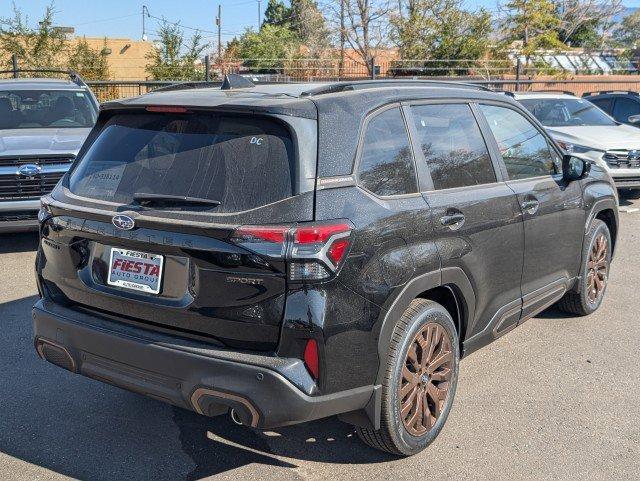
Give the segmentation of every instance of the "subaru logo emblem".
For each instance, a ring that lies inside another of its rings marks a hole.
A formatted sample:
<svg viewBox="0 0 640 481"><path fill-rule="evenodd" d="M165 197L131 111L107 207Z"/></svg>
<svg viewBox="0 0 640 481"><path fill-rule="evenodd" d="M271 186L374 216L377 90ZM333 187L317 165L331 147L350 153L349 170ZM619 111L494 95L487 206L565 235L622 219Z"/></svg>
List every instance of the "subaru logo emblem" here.
<svg viewBox="0 0 640 481"><path fill-rule="evenodd" d="M119 214L112 217L112 222L114 226L120 229L125 230L129 230L133 229L135 225L135 221L130 217L122 214Z"/></svg>
<svg viewBox="0 0 640 481"><path fill-rule="evenodd" d="M33 178L41 173L41 167L37 165L33 164L27 164L20 167L17 172L17 175L28 178Z"/></svg>
<svg viewBox="0 0 640 481"><path fill-rule="evenodd" d="M628 153L628 160L636 160L640 159L640 151L638 150L630 150Z"/></svg>

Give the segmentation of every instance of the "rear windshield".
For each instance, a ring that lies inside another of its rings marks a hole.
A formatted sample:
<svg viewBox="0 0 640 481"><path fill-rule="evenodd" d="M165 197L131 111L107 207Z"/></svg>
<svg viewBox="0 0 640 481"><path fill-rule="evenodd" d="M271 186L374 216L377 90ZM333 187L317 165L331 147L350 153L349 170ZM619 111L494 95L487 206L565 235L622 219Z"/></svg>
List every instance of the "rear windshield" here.
<svg viewBox="0 0 640 481"><path fill-rule="evenodd" d="M81 90L77 91L71 90L10 90L8 91L0 91L0 129L55 128L92 128L96 120L96 108L88 92Z"/></svg>
<svg viewBox="0 0 640 481"><path fill-rule="evenodd" d="M292 140L286 128L276 121L262 118L203 113L177 114L118 114L108 120L98 136L69 177L71 193L85 197L122 204L134 204L134 194L143 193L192 197L220 201L220 206L207 206L214 212L238 212L263 206L292 196L295 165Z"/></svg>

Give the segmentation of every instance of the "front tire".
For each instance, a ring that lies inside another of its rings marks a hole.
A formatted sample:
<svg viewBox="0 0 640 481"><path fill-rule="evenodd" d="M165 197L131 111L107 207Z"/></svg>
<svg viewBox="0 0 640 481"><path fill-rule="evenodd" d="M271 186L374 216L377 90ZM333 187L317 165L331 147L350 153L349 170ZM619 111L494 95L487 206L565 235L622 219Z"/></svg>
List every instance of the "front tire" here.
<svg viewBox="0 0 640 481"><path fill-rule="evenodd" d="M600 306L604 297L608 282L612 243L610 232L606 224L598 219L594 219L587 234L583 249L581 276L576 290L569 292L558 302L557 307L562 311L580 316L588 315L596 311Z"/></svg>
<svg viewBox="0 0 640 481"><path fill-rule="evenodd" d="M422 451L437 437L446 421L454 399L457 383L460 356L457 330L449 312L441 305L429 300L415 299L403 314L395 327L389 348L382 388L381 426L379 430L355 427L359 437L370 446L396 455L409 456Z"/></svg>

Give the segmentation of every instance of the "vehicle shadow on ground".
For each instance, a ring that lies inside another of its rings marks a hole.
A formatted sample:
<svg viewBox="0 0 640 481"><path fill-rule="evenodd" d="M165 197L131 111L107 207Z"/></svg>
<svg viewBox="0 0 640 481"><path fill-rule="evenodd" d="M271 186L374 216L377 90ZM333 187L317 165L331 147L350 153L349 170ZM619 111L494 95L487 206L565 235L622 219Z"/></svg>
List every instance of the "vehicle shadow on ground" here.
<svg viewBox="0 0 640 481"><path fill-rule="evenodd" d="M25 252L37 250L39 240L37 232L29 232L25 233L5 234L0 234L0 254Z"/></svg>
<svg viewBox="0 0 640 481"><path fill-rule="evenodd" d="M535 315L535 318L542 319L558 319L558 320L562 319L575 318L576 315L569 313L564 312L553 306Z"/></svg>
<svg viewBox="0 0 640 481"><path fill-rule="evenodd" d="M32 296L0 304L0 320L4 334L0 338L0 350L4 362L0 374L0 384L3 392L0 398L0 451L14 458L69 477L90 480L200 479L252 464L294 469L300 459L336 463L374 463L387 461L394 458L369 448L360 443L352 428L334 418L263 432L235 425L227 416L209 418L70 373L39 359L33 347L32 338L31 308L37 297Z"/></svg>
<svg viewBox="0 0 640 481"><path fill-rule="evenodd" d="M619 205L622 207L628 207L640 203L639 199L640 195L640 192L636 190L620 190L619 193Z"/></svg>
<svg viewBox="0 0 640 481"><path fill-rule="evenodd" d="M296 467L296 460L305 460L341 464L385 462L396 458L367 447L359 441L352 427L333 418L263 432L236 425L226 416L206 418L189 411L174 407L174 420L180 431L180 438L182 449L197 465L188 475L186 479L195 480L253 463L257 463L285 467Z"/></svg>

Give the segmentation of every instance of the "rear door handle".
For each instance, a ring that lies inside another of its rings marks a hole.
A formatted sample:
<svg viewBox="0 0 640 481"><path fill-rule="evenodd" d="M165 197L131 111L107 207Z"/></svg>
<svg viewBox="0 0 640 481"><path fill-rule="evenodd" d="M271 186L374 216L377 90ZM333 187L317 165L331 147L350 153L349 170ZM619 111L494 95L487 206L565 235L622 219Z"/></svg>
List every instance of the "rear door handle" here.
<svg viewBox="0 0 640 481"><path fill-rule="evenodd" d="M528 214L533 215L538 211L540 204L538 200L536 199L532 199L521 202L521 206L522 210L528 213Z"/></svg>
<svg viewBox="0 0 640 481"><path fill-rule="evenodd" d="M444 226L448 226L452 231L458 229L463 225L465 220L465 216L460 213L456 214L446 215L440 218L440 223Z"/></svg>

